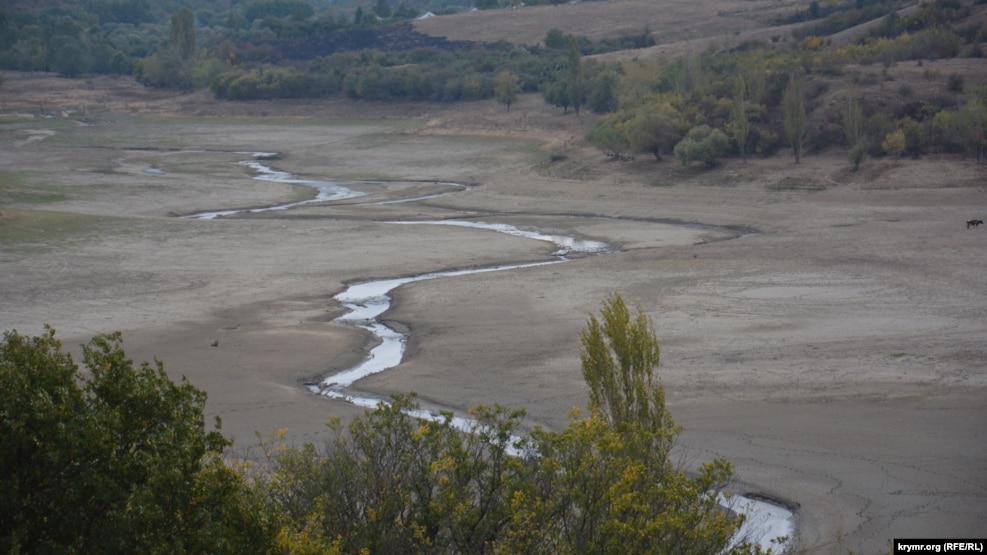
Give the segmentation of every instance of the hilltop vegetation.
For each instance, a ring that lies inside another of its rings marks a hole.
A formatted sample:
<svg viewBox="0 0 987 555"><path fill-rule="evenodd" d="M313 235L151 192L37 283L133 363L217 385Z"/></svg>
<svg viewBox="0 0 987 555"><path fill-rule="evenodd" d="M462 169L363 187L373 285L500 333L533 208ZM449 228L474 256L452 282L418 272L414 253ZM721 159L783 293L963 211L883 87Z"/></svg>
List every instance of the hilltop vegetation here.
<svg viewBox="0 0 987 555"><path fill-rule="evenodd" d="M359 7L345 15L304 0L255 0L235 3L222 14L205 5L165 12L169 5L132 1L51 5L13 4L2 25L0 68L53 71L72 77L96 73L131 74L148 86L183 89L210 88L217 98L234 100L341 97L364 100L452 102L496 98L508 107L519 92L540 92L548 103L578 114L582 107L612 116L588 137L595 146L617 159L643 154L662 160L695 128L692 138L679 149L683 164L697 159L712 165L722 155L769 156L786 147L797 156L839 145L850 150L850 161L857 166L865 155L917 156L928 152L962 153L984 157L985 102L981 75L927 69L916 79L891 83L894 65L958 58L981 59L987 6L982 0L938 0L913 7L894 0L862 0L801 4L770 14L770 24L786 31L771 35L771 40L717 41L708 37L701 51L674 57L636 56L657 46L658 36L646 26L632 32L616 24L616 32L588 37L548 27L538 43L470 41L419 32L442 27L409 24L420 12L416 7L379 0L371 11ZM784 110L785 92L793 78L800 82L796 109ZM462 36L469 36L469 13L452 17ZM564 28L566 18L553 18ZM804 120L793 134L795 120Z"/></svg>

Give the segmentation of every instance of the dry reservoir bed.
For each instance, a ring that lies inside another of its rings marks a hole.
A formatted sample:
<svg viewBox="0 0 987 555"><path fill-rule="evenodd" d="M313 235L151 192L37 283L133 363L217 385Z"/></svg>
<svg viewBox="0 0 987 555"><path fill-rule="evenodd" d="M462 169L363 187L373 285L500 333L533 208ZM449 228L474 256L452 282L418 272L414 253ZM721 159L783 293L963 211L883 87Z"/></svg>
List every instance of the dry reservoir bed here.
<svg viewBox="0 0 987 555"><path fill-rule="evenodd" d="M399 287L383 322L410 336L402 365L358 382L359 390L379 395L415 390L425 403L462 410L483 402L527 408L532 423L564 427L569 408L587 404L578 362L579 330L612 291L652 317L663 349L661 374L673 415L684 428L678 455L687 466L719 456L737 465L737 489L778 499L795 509L799 529L795 544L814 553L880 551L891 537L975 536L987 518L987 414L986 229L966 229L963 222L987 212L983 167L964 160L870 161L857 175L847 171L844 155L729 163L711 171L641 162L616 164L574 147L563 162L550 163L531 129L519 138L456 134L455 123L476 114L442 112L415 119L355 120L334 105L310 118L150 117L108 111L89 120L4 115L0 121L0 327L34 334L49 322L70 346L99 333L122 329L128 354L138 360L160 357L173 377L184 375L209 394L208 407L247 454L255 434L286 426L298 441L319 441L329 415L353 415L360 409L310 393L302 384L358 364L375 341L369 333L330 321L344 311L332 297L349 283L447 270L552 260L556 244L477 228L388 223L457 218L606 242L621 252L574 255L562 263L423 281ZM366 196L209 220L178 218L196 212L267 206L312 198L305 185L252 180L248 153L274 151L282 156L268 165L306 179L348 181ZM558 117L534 101L523 101L531 120ZM501 109L492 103L469 107L494 120ZM402 204L383 202L447 193Z"/></svg>

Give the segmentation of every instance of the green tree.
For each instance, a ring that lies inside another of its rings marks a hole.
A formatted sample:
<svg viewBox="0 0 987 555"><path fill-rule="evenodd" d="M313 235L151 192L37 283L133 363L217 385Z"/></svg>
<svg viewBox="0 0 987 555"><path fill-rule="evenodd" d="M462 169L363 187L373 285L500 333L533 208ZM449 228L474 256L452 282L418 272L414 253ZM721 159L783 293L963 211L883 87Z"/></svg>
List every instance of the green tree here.
<svg viewBox="0 0 987 555"><path fill-rule="evenodd" d="M886 114L882 112L878 112L866 120L865 127L865 132L867 139L865 143L868 149L868 154L875 156L879 156L885 154L881 148L881 143L887 135L895 130L895 122Z"/></svg>
<svg viewBox="0 0 987 555"><path fill-rule="evenodd" d="M563 108L563 114L567 113L571 98L568 89L568 85L566 81L562 80L558 80L547 86L544 90L544 97L547 103L551 105Z"/></svg>
<svg viewBox="0 0 987 555"><path fill-rule="evenodd" d="M642 312L633 317L621 296L613 295L604 305L599 319L592 314L581 336L583 350L581 357L583 378L589 388L590 408L603 416L610 428L619 430L629 426L641 425L670 437L675 430L669 427L670 419L664 405L663 390L659 385L656 373L660 360L660 348L650 321Z"/></svg>
<svg viewBox="0 0 987 555"><path fill-rule="evenodd" d="M905 152L907 145L905 132L901 129L898 129L887 134L881 144L882 150L889 155L893 156L897 159Z"/></svg>
<svg viewBox="0 0 987 555"><path fill-rule="evenodd" d="M92 62L92 57L88 42L83 36L60 34L51 38L49 48L49 54L52 58L51 69L66 77L76 77L89 72Z"/></svg>
<svg viewBox="0 0 987 555"><path fill-rule="evenodd" d="M671 151L684 134L681 114L670 104L665 102L646 105L639 109L625 125L625 130L631 152L638 153L651 153L657 161L661 161L661 153Z"/></svg>
<svg viewBox="0 0 987 555"><path fill-rule="evenodd" d="M695 161L702 161L708 166L715 166L719 158L727 153L729 146L729 140L725 133L717 129L713 129L706 125L701 125L691 129L681 141L675 145L674 150L675 155L682 165L687 165Z"/></svg>
<svg viewBox="0 0 987 555"><path fill-rule="evenodd" d="M567 429L557 432L536 428L528 438L520 436L523 413L500 407L472 409L469 423L450 414L423 414L411 395L394 397L343 427L339 419L330 422L336 437L320 451L315 445L273 449L273 467L263 486L270 503L287 518L279 536L284 547L310 552L437 553L728 553L732 555L754 553L758 549L732 539L743 519L719 507L719 495L733 473L730 464L716 459L689 473L673 465L669 453L680 428L672 421L656 371L661 353L650 320L640 313L634 316L616 294L605 303L599 319L592 315L583 335L582 371L590 390L590 415L582 418L573 410Z"/></svg>
<svg viewBox="0 0 987 555"><path fill-rule="evenodd" d="M516 101L521 89L518 76L512 72L506 71L502 71L496 75L493 82L494 88L494 95L498 103L505 104L509 112L510 106Z"/></svg>
<svg viewBox="0 0 987 555"><path fill-rule="evenodd" d="M585 92L584 78L581 59L581 55L577 39L570 34L568 41L567 68L567 90L569 98L569 104L574 110L577 116L584 100Z"/></svg>
<svg viewBox="0 0 987 555"><path fill-rule="evenodd" d="M527 439L520 436L522 412L480 406L470 412L471 423L455 420L451 414L425 415L410 396L397 396L352 421L345 429L339 420L330 422L336 437L321 451L314 446L273 449L273 469L264 487L271 504L287 518L280 534L283 546L316 552L431 553L728 553L732 555L758 552L748 544L731 544L742 519L718 506L721 491L733 473L728 462L716 459L689 473L673 465L669 453L680 428L672 421L656 371L661 353L650 320L640 313L634 316L616 294L605 303L599 319L592 315L583 334L582 372L590 389L589 417L572 411L567 429L557 432L536 428Z"/></svg>
<svg viewBox="0 0 987 555"><path fill-rule="evenodd" d="M195 18L192 10L187 7L183 7L172 15L170 21L169 47L177 52L179 57L183 62L189 60L195 52L196 46Z"/></svg>
<svg viewBox="0 0 987 555"><path fill-rule="evenodd" d="M987 157L987 86L980 87L968 94L968 100L961 109L961 135L968 151L976 154L978 161L983 162Z"/></svg>
<svg viewBox="0 0 987 555"><path fill-rule="evenodd" d="M401 553L425 552L489 553L511 524L511 504L515 491L528 482L524 460L512 455L523 413L499 407L477 407L470 412L474 422L460 431L449 413L425 420L412 395L395 397L352 421L345 429L337 419L331 423L336 438L320 454L313 445L278 452L267 490L276 508L291 517L292 527L286 535L295 537L340 538L338 545L344 552Z"/></svg>
<svg viewBox="0 0 987 555"><path fill-rule="evenodd" d="M537 480L549 494L542 504L554 518L540 527L555 534L558 553L721 553L727 550L737 523L718 506L717 494L733 474L730 464L720 459L703 465L693 478L672 465L669 454L680 428L674 423L665 404L665 396L657 372L661 352L650 319L641 312L634 316L618 294L607 299L598 318L592 315L581 335L583 350L581 356L582 373L589 388L589 417L581 419L573 412L568 429L559 433L535 432L542 473Z"/></svg>
<svg viewBox="0 0 987 555"><path fill-rule="evenodd" d="M615 73L611 71L603 71L593 82L593 86L589 96L589 107L594 113L603 114L613 112L619 107L615 91L617 83L617 77Z"/></svg>
<svg viewBox="0 0 987 555"><path fill-rule="evenodd" d="M229 443L218 431L206 431L203 413L205 394L184 381L177 385L167 377L160 360L135 367L122 350L120 333L97 337L83 347L83 360L88 372L81 372L69 354L64 353L54 331L48 328L43 336L30 338L8 331L0 344L0 550L9 553L202 552L233 553L262 550L274 544L271 520L240 475L226 465L218 456Z"/></svg>
<svg viewBox="0 0 987 555"><path fill-rule="evenodd" d="M751 128L748 110L747 86L743 77L738 77L735 82L733 94L733 101L731 109L731 120L730 130L737 145L742 158L746 163L746 147Z"/></svg>
<svg viewBox="0 0 987 555"><path fill-rule="evenodd" d="M852 148L862 140L864 127L863 116L860 103L859 92L853 82L848 80L846 86L844 110L842 116L842 121L844 136L847 145Z"/></svg>
<svg viewBox="0 0 987 555"><path fill-rule="evenodd" d="M914 158L918 158L925 148L928 142L926 136L926 129L923 124L909 117L905 117L901 122L901 128L905 135L906 142L905 153Z"/></svg>
<svg viewBox="0 0 987 555"><path fill-rule="evenodd" d="M373 10L374 14L381 19L389 19L392 15L393 11L390 4L387 0L377 0L377 1Z"/></svg>
<svg viewBox="0 0 987 555"><path fill-rule="evenodd" d="M567 46L567 41L563 32L557 28L551 28L546 34L544 41L546 48L560 50Z"/></svg>
<svg viewBox="0 0 987 555"><path fill-rule="evenodd" d="M803 152L805 139L808 129L808 121L804 80L802 76L789 76L789 81L782 98L783 118L783 123L787 139L792 150L796 163L800 162Z"/></svg>
<svg viewBox="0 0 987 555"><path fill-rule="evenodd" d="M135 75L140 82L149 86L187 90L194 89L192 70L192 64L182 60L178 51L170 48L159 50L149 57L139 60L135 66Z"/></svg>
<svg viewBox="0 0 987 555"><path fill-rule="evenodd" d="M848 151L848 159L853 167L853 171L857 171L860 165L863 161L866 155L866 150L863 144L857 144Z"/></svg>
<svg viewBox="0 0 987 555"><path fill-rule="evenodd" d="M766 65L763 52L753 51L751 53L743 57L740 62L741 75L743 76L746 87L748 101L754 105L759 105L763 103L767 88L767 72L765 68Z"/></svg>
<svg viewBox="0 0 987 555"><path fill-rule="evenodd" d="M593 146L600 150L609 157L619 160L624 157L630 146L626 136L621 128L621 123L613 119L600 123L587 134L586 140Z"/></svg>

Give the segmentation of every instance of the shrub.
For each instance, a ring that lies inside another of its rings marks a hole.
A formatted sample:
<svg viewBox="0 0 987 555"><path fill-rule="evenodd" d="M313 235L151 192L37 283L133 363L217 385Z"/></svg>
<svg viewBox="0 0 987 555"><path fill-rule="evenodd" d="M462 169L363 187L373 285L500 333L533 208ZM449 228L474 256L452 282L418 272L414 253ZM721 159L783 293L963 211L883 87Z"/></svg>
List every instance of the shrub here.
<svg viewBox="0 0 987 555"><path fill-rule="evenodd" d="M729 149L729 139L723 131L711 128L705 124L693 128L687 133L686 137L675 146L674 153L682 165L687 165L695 161L701 161L710 166L716 166L718 158L727 153Z"/></svg>
<svg viewBox="0 0 987 555"><path fill-rule="evenodd" d="M956 93L962 93L964 89L964 78L962 74L956 73L954 72L948 76L947 81L947 87L949 91Z"/></svg>
<svg viewBox="0 0 987 555"><path fill-rule="evenodd" d="M749 138L754 154L764 157L775 155L780 147L779 135L769 130L754 127Z"/></svg>
<svg viewBox="0 0 987 555"><path fill-rule="evenodd" d="M860 165L864 159L866 154L866 148L864 144L860 143L851 148L848 154L848 159L853 167L853 171L857 171Z"/></svg>

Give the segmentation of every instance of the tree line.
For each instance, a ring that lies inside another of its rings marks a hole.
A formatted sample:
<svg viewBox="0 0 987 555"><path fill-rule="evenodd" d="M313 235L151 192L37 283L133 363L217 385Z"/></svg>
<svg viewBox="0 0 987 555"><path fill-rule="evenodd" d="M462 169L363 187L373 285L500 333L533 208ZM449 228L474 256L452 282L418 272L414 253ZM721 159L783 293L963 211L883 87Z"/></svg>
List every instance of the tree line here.
<svg viewBox="0 0 987 555"><path fill-rule="evenodd" d="M861 68L880 64L880 85L890 81L887 69L903 62L981 55L987 32L978 26L956 24L972 13L969 2L938 0L924 3L910 16L897 16L898 2L870 0L830 2L797 15L806 24L793 31L792 40L742 44L730 49L713 44L704 51L679 58L606 64L586 56L614 49L647 47L654 42L647 28L615 39L592 41L551 29L541 45L463 44L386 50L353 46L371 38L367 26L410 34L392 22L410 14L381 0L370 11L344 16L316 15L304 0L255 0L234 3L225 19L205 8L175 10L164 25L133 24L146 13L139 0L105 0L95 12L114 22L102 24L92 12L68 15L47 11L31 20L20 14L0 21L0 68L57 70L68 76L94 72L129 73L148 86L182 89L210 88L217 98L233 100L343 97L362 100L458 102L495 98L509 109L520 93L540 93L548 104L578 115L583 108L609 117L588 135L589 142L615 159L646 155L712 165L723 156L771 156L786 147L798 162L803 154L837 146L845 147L855 168L867 156L915 156L933 152L964 153L984 159L986 93L957 74L940 75L928 70L924 79L943 84L941 94L915 98L912 84L899 83L893 111L855 93L876 78ZM853 43L835 48L822 34L886 13L881 23ZM285 58L289 36L296 50L318 43L311 38L333 36L350 46L326 55L293 60ZM836 80L842 81L845 108L838 115L820 108L820 100Z"/></svg>
<svg viewBox="0 0 987 555"><path fill-rule="evenodd" d="M412 395L398 396L346 424L333 419L334 439L320 445L285 446L277 435L265 442L268 460L257 464L227 461L221 456L231 443L216 429L208 431L203 415L206 395L188 383L169 380L161 361L136 365L124 355L120 333L96 337L83 348L83 370L64 351L52 328L36 338L7 331L0 346L0 549L8 553L177 552L244 553L683 553L761 553L761 548L734 536L744 517L720 507L719 495L732 476L731 464L717 458L690 474L672 464L671 450L680 431L665 406L664 392L656 373L661 353L648 317L632 313L616 294L605 302L599 316L591 316L582 335L581 370L591 396L587 415L574 410L564 431L524 430L523 412L500 406L473 408L470 426L456 425L450 413L423 419Z"/></svg>
<svg viewBox="0 0 987 555"><path fill-rule="evenodd" d="M852 44L833 48L824 37L794 33L802 37L793 48L747 45L730 51L713 46L700 53L672 60L630 61L617 66L616 97L619 108L587 135L587 140L607 155L620 159L646 154L660 161L668 154L684 164L700 161L712 166L724 156L771 156L786 146L797 163L804 154L838 146L847 149L849 162L856 168L866 156L918 156L931 153L967 154L983 161L987 137L987 87L968 84L961 73L942 74L926 68L921 79L938 91L918 96L912 82L893 84L888 70L907 61L922 67L924 61L962 56L979 56L987 34L978 27L958 27L949 23L970 13L969 7L952 0L925 3L912 16L891 17ZM860 88L876 85L882 92L879 98L864 98ZM823 103L838 90L839 110ZM879 103L890 99L890 108Z"/></svg>

